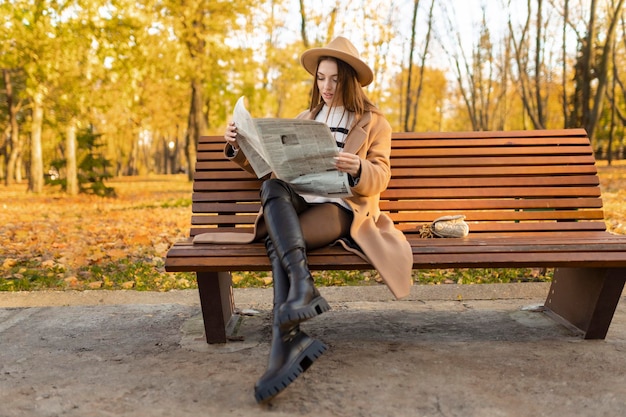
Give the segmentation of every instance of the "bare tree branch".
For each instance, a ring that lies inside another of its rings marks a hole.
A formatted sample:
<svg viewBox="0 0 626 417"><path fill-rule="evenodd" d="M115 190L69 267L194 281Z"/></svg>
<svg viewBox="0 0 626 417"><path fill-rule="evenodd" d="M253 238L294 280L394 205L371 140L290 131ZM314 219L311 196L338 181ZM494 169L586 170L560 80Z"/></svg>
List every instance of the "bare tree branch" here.
<svg viewBox="0 0 626 417"><path fill-rule="evenodd" d="M419 0L414 0L414 4L412 20L411 36L409 53L408 72L408 76L406 90L406 108L404 124L404 131L411 131L409 124L410 110L412 107L412 102L411 87L412 81L413 61L413 57L415 45L416 30L417 22L417 13L419 4Z"/></svg>
<svg viewBox="0 0 626 417"><path fill-rule="evenodd" d="M425 44L421 59L420 69L419 82L414 105L413 113L413 117L412 130L414 130L417 125L418 119L419 103L423 87L425 70L427 57L428 53L432 30L433 22L433 11L435 3L435 0L432 0L429 12L428 25Z"/></svg>

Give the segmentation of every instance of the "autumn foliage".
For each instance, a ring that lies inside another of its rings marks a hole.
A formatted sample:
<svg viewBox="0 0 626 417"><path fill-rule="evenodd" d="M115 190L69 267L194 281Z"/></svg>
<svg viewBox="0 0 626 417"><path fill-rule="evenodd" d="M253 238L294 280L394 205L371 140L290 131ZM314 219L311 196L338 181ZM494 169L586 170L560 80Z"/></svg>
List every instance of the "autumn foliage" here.
<svg viewBox="0 0 626 417"><path fill-rule="evenodd" d="M163 269L163 259L171 243L188 235L191 203L191 185L184 176L160 176L123 179L108 182L116 190L117 198L104 198L91 195L67 196L51 190L41 195L28 194L19 186L1 189L0 218L0 238L3 248L0 257L0 290L25 290L45 288L68 289L150 289L163 290L196 286L191 274L166 274Z"/></svg>

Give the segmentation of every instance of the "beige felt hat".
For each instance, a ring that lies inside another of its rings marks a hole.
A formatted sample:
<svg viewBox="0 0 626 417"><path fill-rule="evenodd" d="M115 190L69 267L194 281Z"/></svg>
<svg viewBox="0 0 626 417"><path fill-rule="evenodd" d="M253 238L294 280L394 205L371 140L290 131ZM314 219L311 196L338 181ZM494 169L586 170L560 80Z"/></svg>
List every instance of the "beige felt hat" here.
<svg viewBox="0 0 626 417"><path fill-rule="evenodd" d="M361 86L367 86L373 81L374 75L372 70L364 61L360 59L358 51L352 43L347 39L341 36L332 40L326 47L314 48L307 50L302 54L300 59L303 66L310 74L315 75L317 70L318 61L320 57L327 56L333 57L341 60L347 63L356 71L358 80Z"/></svg>

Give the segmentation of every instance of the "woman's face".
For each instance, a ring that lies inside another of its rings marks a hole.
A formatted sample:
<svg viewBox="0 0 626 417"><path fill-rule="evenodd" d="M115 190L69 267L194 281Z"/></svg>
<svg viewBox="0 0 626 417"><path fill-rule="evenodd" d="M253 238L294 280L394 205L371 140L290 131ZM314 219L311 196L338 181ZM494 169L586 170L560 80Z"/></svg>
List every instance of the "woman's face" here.
<svg viewBox="0 0 626 417"><path fill-rule="evenodd" d="M335 106L342 106L343 102L340 91L337 89L338 85L338 70L337 63L332 60L322 60L319 64L317 74L317 85L322 98L326 105L330 106L331 102Z"/></svg>

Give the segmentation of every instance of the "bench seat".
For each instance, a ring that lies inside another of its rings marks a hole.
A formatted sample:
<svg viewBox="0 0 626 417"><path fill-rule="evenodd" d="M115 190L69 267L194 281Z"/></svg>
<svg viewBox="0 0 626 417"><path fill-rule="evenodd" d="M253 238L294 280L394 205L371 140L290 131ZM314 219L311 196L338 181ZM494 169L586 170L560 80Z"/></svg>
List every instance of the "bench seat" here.
<svg viewBox="0 0 626 417"><path fill-rule="evenodd" d="M591 145L584 129L536 131L432 133L395 133L392 142L392 179L387 190L382 194L380 206L406 235L413 248L413 269L557 267L544 308L552 317L580 331L586 339L605 338L626 279L626 237L606 232L598 177ZM258 194L260 181L223 157L223 137L203 137L199 144L193 198L190 238L173 245L166 257L166 271L197 272L207 339L209 343L225 342L235 312L229 271L270 271L271 267L262 244L192 244L193 235L208 232L250 232L260 204ZM327 247L308 253L311 270L366 270L372 267L358 257L338 247ZM420 228L441 215L465 214L471 233L463 239L427 239L419 237Z"/></svg>

